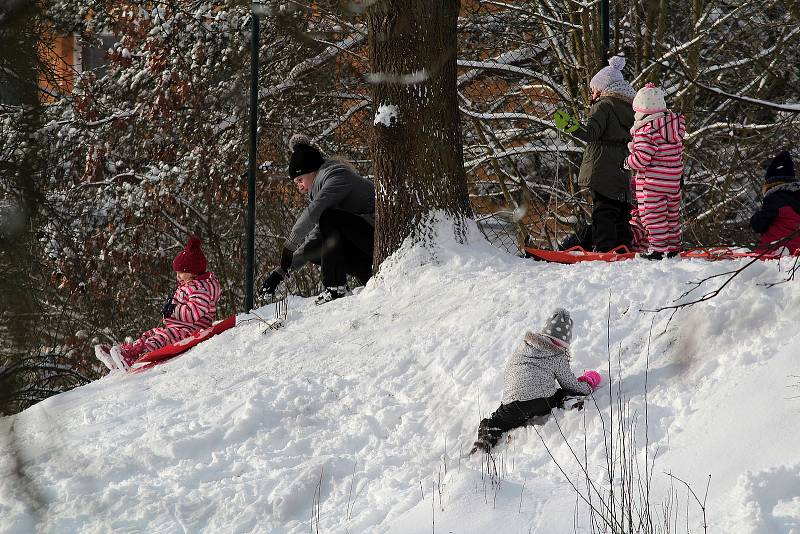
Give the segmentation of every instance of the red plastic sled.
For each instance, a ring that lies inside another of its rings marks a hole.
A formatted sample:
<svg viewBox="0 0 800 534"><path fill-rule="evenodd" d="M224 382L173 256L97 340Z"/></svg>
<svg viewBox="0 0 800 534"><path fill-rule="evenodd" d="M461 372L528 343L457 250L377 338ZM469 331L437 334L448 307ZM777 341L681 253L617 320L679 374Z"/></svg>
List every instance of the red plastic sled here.
<svg viewBox="0 0 800 534"><path fill-rule="evenodd" d="M740 258L757 258L764 261L779 258L780 256L773 253L745 252L737 252L729 247L708 247L692 249L681 252L681 257L690 259L693 258L703 259L711 261L735 259Z"/></svg>
<svg viewBox="0 0 800 534"><path fill-rule="evenodd" d="M218 334L236 326L236 315L227 318L219 322L208 328L199 331L190 336L179 341L148 353L136 360L130 368L129 373L138 373L159 364L164 363L185 352L196 345Z"/></svg>
<svg viewBox="0 0 800 534"><path fill-rule="evenodd" d="M535 258L541 260L564 264L573 264L588 261L600 261L611 262L627 260L635 257L635 252L631 252L626 246L622 245L607 252L602 253L598 252L588 251L579 246L572 247L563 251L558 251L530 248L526 247L525 251Z"/></svg>
<svg viewBox="0 0 800 534"><path fill-rule="evenodd" d="M551 262L565 264L572 264L587 261L599 261L612 262L632 259L637 255L624 246L618 247L609 252L603 253L588 251L579 246L562 251L558 251L530 248L525 248L526 252L536 259ZM763 261L777 259L781 256L773 253L766 254L758 252L737 252L729 247L708 247L685 250L680 253L680 258L693 259L701 259L712 261L748 258L757 258Z"/></svg>

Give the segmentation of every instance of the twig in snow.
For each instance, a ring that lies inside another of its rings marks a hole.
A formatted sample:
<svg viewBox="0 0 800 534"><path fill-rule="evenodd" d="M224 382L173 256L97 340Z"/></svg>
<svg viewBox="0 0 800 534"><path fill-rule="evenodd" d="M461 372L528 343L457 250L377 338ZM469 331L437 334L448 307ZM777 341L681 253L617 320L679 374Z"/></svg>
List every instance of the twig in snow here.
<svg viewBox="0 0 800 534"><path fill-rule="evenodd" d="M357 463L356 461L354 464L350 487L346 509L347 513L346 517L348 521L350 520L352 511L351 504L355 475Z"/></svg>
<svg viewBox="0 0 800 534"><path fill-rule="evenodd" d="M704 533L708 531L708 528L706 514L706 504L711 478L711 474L708 475L707 484L703 500L701 501L691 486L685 481L669 472L665 472L666 475L684 484L695 500L702 511Z"/></svg>

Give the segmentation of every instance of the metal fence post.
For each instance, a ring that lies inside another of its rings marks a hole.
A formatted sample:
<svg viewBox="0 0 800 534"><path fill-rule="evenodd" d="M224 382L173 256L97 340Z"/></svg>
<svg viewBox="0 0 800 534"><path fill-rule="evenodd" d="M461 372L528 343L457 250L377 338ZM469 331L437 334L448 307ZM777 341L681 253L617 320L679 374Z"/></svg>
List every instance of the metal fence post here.
<svg viewBox="0 0 800 534"><path fill-rule="evenodd" d="M609 0L601 0L600 5L601 33L602 31L602 52L601 65L604 65L609 56L610 44L610 33L609 10Z"/></svg>
<svg viewBox="0 0 800 534"><path fill-rule="evenodd" d="M251 31L251 75L249 111L249 147L248 180L247 224L246 235L246 261L245 284L245 311L248 312L253 308L254 302L255 243L255 210L256 176L257 125L258 111L259 29L259 21L256 4L252 5Z"/></svg>

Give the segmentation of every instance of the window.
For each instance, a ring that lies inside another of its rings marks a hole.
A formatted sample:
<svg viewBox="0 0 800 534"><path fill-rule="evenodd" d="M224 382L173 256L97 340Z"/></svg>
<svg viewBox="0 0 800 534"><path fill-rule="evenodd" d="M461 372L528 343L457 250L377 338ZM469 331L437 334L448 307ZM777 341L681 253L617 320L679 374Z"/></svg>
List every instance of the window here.
<svg viewBox="0 0 800 534"><path fill-rule="evenodd" d="M96 46L90 46L84 45L81 50L81 59L80 64L83 71L95 71L98 77L102 77L107 69L108 60L107 55L109 49L113 49L117 41L115 36L109 34L105 34L100 37L103 44Z"/></svg>

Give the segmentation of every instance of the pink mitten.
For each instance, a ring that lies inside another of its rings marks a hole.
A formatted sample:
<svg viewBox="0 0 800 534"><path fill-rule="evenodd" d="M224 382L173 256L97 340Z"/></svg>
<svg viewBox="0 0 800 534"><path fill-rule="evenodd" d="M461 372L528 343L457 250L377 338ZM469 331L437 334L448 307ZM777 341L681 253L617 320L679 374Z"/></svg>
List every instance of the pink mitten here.
<svg viewBox="0 0 800 534"><path fill-rule="evenodd" d="M578 377L577 381L586 382L591 388L594 392L599 386L602 380L601 375L597 372L593 370L585 372L582 376Z"/></svg>

